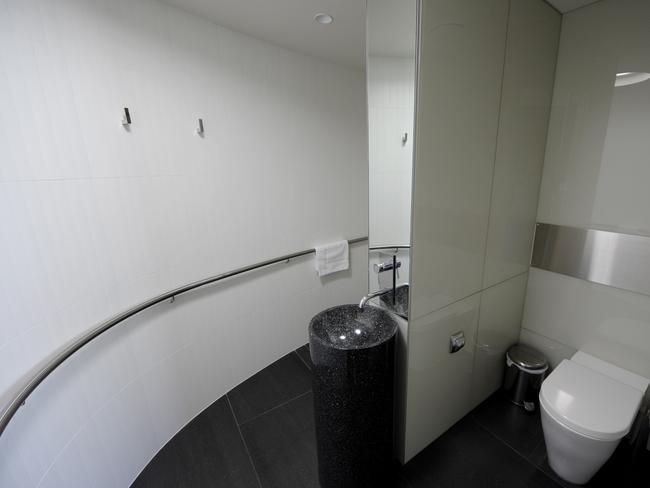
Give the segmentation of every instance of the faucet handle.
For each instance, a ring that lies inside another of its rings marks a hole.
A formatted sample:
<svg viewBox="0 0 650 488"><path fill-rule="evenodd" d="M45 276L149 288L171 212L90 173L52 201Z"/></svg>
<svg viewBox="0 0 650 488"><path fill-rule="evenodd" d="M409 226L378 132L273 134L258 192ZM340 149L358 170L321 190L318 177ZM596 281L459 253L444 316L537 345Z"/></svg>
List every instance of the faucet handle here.
<svg viewBox="0 0 650 488"><path fill-rule="evenodd" d="M381 273L387 271L389 271L393 269L393 261L391 260L392 261L387 261L377 264L373 264L373 268L376 273ZM399 269L402 265L401 261L397 260L395 262L395 269Z"/></svg>

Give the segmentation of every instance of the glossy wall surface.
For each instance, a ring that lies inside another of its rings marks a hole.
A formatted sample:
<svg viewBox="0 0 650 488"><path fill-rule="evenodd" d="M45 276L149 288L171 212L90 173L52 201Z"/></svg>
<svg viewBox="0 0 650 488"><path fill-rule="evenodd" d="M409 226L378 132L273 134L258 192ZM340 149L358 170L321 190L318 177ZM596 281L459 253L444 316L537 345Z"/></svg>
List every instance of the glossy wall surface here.
<svg viewBox="0 0 650 488"><path fill-rule="evenodd" d="M536 202L544 153L561 16L541 0L438 1L422 1L413 211L410 320L408 330L408 369L403 460L408 460L500 386L504 351L518 339L535 219ZM454 355L449 353L449 336L463 330L466 346Z"/></svg>
<svg viewBox="0 0 650 488"><path fill-rule="evenodd" d="M392 286L392 272L377 272L375 265L391 261L394 254L401 264L396 277L397 284L408 283L410 255L413 159L414 139L416 50L418 0L404 0L397 2L390 0L367 0L366 5L366 66L368 121L369 193L369 246L381 248L369 252L369 292ZM403 246L399 249L389 249L384 246Z"/></svg>
<svg viewBox="0 0 650 488"><path fill-rule="evenodd" d="M407 57L369 56L367 62L368 118L369 136L369 246L410 245L411 195L413 155L413 133L415 77L415 63L414 56ZM406 140L402 139L406 133Z"/></svg>
<svg viewBox="0 0 650 488"><path fill-rule="evenodd" d="M342 238L367 235L367 170L364 73L322 61L244 36L157 1L9 0L0 3L0 235L0 306L0 401L4 402L20 379L66 341L113 314L161 292L210 275ZM351 246L351 270L321 280L315 275L312 255L183 296L146 312L111 331L69 361L37 390L0 439L0 487L127 487L158 449L197 413L239 383L307 340L307 322L317 312L335 304L357 302L367 289L367 246ZM128 131L121 126L122 107L129 107L133 121ZM205 136L196 135L197 118L204 119Z"/></svg>
<svg viewBox="0 0 650 488"><path fill-rule="evenodd" d="M604 0L564 15L552 109L537 220L544 223L605 230L635 235L650 236L650 194L647 187L650 176L648 157L650 149L650 81L624 86L616 86L616 73L633 72L650 73L650 3L640 0ZM545 351L553 365L579 349L650 378L650 296L596 284L546 271L531 269L521 339ZM648 274L650 270L640 265L637 272Z"/></svg>

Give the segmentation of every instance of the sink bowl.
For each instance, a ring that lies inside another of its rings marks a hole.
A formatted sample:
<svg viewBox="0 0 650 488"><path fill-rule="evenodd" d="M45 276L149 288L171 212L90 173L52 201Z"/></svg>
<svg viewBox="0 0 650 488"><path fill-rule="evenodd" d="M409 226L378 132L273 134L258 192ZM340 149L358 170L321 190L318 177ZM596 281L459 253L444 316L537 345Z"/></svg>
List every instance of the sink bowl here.
<svg viewBox="0 0 650 488"><path fill-rule="evenodd" d="M337 306L321 312L312 319L309 327L310 339L319 342L322 346L344 350L370 348L391 339L395 335L397 328L397 323L386 311L379 308L367 306L363 310L357 305L350 304Z"/></svg>
<svg viewBox="0 0 650 488"><path fill-rule="evenodd" d="M408 319L409 293L409 284L404 284L396 287L395 302L393 302L393 297L392 293L380 296L380 302L381 306L405 319Z"/></svg>
<svg viewBox="0 0 650 488"><path fill-rule="evenodd" d="M313 364L312 373L315 422L320 486L326 488L393 486L388 480L391 474L392 456L395 363L395 345L398 327L397 320L392 313L382 308L368 306L361 310L356 304L338 306L322 311L311 320L309 327L310 352Z"/></svg>

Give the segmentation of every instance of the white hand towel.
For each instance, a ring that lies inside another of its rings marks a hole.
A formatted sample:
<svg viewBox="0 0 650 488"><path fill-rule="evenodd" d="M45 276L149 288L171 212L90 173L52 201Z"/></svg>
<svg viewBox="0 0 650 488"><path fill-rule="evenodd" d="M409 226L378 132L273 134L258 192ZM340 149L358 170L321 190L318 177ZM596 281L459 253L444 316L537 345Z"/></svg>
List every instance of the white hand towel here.
<svg viewBox="0 0 650 488"><path fill-rule="evenodd" d="M336 272L346 270L349 268L349 256L348 241L345 240L340 241L316 247L315 267L320 277Z"/></svg>

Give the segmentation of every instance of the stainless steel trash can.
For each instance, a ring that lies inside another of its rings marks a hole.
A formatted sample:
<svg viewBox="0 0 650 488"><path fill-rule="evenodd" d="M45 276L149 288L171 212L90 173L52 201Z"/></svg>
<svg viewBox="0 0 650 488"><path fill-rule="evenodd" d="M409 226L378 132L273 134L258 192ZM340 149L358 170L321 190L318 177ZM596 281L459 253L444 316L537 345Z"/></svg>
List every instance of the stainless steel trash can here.
<svg viewBox="0 0 650 488"><path fill-rule="evenodd" d="M542 354L534 349L521 344L510 347L506 354L506 368L504 380L503 389L510 401L517 405L522 406L528 411L534 411L538 402L538 398L541 385L548 371L548 362Z"/></svg>

